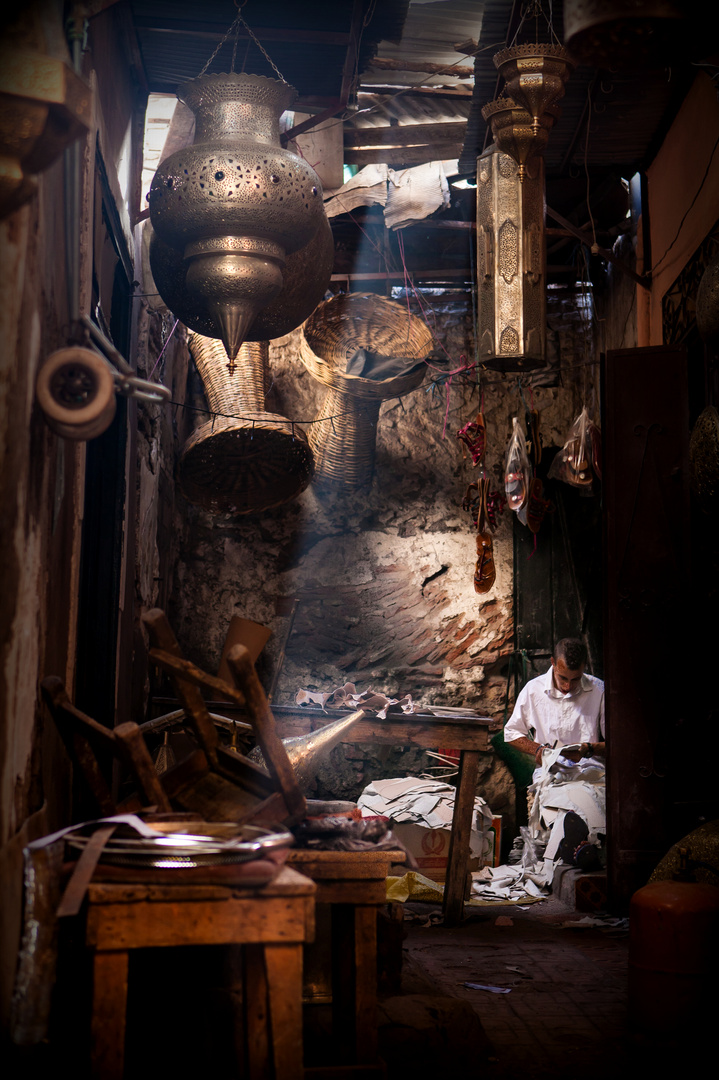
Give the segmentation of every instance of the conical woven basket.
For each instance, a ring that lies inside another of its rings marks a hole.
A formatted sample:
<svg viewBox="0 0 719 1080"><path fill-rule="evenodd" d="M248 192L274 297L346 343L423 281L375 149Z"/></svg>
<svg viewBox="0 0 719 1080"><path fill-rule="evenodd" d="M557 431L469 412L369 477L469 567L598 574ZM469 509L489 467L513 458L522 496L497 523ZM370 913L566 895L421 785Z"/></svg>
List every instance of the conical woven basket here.
<svg viewBox="0 0 719 1080"><path fill-rule="evenodd" d="M203 382L210 410L215 415L193 432L184 447L179 466L179 482L186 499L212 512L242 514L273 508L293 499L307 486L313 475L313 456L304 431L284 417L264 411L264 401L269 379L267 342L243 344L237 357L235 371L229 372L225 350L220 340L193 333L189 337L190 350Z"/></svg>
<svg viewBox="0 0 719 1080"><path fill-rule="evenodd" d="M310 430L309 441L314 453L316 479L356 488L371 482L375 454L377 422L382 401L408 393L422 383L426 368L422 365L390 379L376 380L346 373L347 359L360 348L389 357L405 357L421 361L430 353L433 344L430 330L422 320L409 314L405 306L374 294L357 293L337 296L320 303L301 330L300 358L314 378L328 387L329 391Z"/></svg>

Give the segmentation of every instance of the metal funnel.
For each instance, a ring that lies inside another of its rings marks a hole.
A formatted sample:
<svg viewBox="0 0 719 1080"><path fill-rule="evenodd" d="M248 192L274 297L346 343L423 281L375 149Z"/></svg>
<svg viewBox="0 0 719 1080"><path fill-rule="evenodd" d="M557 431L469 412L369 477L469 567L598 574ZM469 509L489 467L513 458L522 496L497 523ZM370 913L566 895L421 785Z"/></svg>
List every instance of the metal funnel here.
<svg viewBox="0 0 719 1080"><path fill-rule="evenodd" d="M301 789L306 789L316 777L318 764L328 755L331 749L341 741L354 724L365 716L364 710L360 709L308 734L282 740L298 780ZM265 762L259 747L255 747L247 756L255 763L264 766Z"/></svg>

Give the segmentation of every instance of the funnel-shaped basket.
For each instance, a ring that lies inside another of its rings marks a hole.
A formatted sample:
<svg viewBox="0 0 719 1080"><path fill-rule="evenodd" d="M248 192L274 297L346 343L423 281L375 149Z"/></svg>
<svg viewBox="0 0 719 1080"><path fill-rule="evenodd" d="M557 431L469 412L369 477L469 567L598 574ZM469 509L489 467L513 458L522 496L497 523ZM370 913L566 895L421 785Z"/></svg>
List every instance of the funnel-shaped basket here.
<svg viewBox="0 0 719 1080"><path fill-rule="evenodd" d="M300 358L313 377L330 389L310 430L309 439L315 458L316 479L356 489L371 482L375 454L377 422L382 401L416 390L424 379L426 368L421 362L430 354L433 343L430 330L420 318L410 315L405 306L376 295L356 293L336 296L320 304L303 326L300 345ZM418 361L401 374L385 379L374 379L347 373L347 360L360 348L388 358L405 358Z"/></svg>
<svg viewBox="0 0 719 1080"><path fill-rule="evenodd" d="M297 425L283 417L265 411L264 403L268 380L268 343L243 343L232 371L228 367L225 351L220 341L197 334L189 334L190 350L203 382L210 410L215 416L195 430L185 445L179 465L179 485L188 500L215 513L247 514L282 505L299 495L309 483L313 474L313 457L306 435Z"/></svg>

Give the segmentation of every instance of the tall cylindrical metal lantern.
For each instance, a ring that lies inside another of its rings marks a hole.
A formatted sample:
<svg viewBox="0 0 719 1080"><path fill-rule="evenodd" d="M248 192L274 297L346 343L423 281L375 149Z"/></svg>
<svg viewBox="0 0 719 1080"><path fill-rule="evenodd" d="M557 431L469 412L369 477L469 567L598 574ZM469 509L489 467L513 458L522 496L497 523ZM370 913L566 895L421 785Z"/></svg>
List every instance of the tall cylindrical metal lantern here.
<svg viewBox="0 0 719 1080"><path fill-rule="evenodd" d="M526 161L523 180L519 177L516 161L493 144L478 159L477 184L477 282L480 361L491 368L506 371L528 371L546 363L546 261L544 161L540 155L533 155Z"/></svg>
<svg viewBox="0 0 719 1080"><path fill-rule="evenodd" d="M178 96L196 115L195 144L170 156L157 169L150 192L150 220L159 239L180 254L185 264L184 301L212 319L213 337L221 338L232 362L258 314L281 294L286 257L309 244L325 218L320 180L306 161L280 146L279 119L295 98L294 88L276 79L233 73L201 76L179 87Z"/></svg>

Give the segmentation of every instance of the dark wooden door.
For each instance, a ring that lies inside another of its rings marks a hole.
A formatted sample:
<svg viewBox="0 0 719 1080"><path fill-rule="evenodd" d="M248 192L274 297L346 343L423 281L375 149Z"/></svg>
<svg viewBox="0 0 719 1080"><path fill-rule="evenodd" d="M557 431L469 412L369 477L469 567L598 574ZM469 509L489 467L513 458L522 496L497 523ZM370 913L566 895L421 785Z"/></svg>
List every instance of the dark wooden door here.
<svg viewBox="0 0 719 1080"><path fill-rule="evenodd" d="M672 346L607 352L603 375L604 620L604 672L607 689L609 888L614 910L625 909L633 892L644 883L671 843L681 836L673 807L686 769L686 718L691 706L689 663L691 628L688 456L689 423L686 353Z"/></svg>

